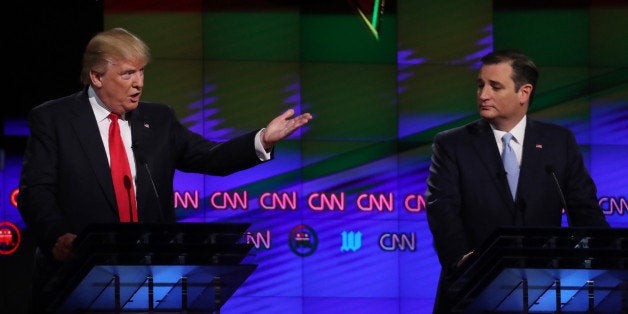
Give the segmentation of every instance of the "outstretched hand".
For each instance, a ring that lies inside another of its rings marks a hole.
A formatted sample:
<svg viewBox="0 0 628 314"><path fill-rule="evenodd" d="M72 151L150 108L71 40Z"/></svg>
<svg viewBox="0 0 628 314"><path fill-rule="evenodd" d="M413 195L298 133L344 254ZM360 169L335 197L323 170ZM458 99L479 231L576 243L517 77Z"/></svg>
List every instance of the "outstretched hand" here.
<svg viewBox="0 0 628 314"><path fill-rule="evenodd" d="M294 109L290 109L272 120L261 135L261 142L265 149L268 150L276 143L292 134L292 133L312 119L312 115L309 113L304 113L295 117L292 117L295 113Z"/></svg>

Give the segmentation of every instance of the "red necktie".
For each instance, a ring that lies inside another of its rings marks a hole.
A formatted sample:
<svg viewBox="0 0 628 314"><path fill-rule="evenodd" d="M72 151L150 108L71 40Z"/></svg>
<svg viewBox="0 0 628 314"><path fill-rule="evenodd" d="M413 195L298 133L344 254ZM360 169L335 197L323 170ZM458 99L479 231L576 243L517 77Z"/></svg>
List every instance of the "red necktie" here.
<svg viewBox="0 0 628 314"><path fill-rule="evenodd" d="M110 162L111 173L121 222L134 222L138 221L135 195L129 163L121 136L118 121L119 116L113 113L108 116L111 121L109 131L109 140Z"/></svg>

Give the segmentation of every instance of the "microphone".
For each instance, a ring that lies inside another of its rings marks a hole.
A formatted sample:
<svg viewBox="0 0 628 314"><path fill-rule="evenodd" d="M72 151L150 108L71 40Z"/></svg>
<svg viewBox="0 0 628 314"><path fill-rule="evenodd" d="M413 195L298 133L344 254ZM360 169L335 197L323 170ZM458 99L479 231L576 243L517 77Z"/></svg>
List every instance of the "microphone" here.
<svg viewBox="0 0 628 314"><path fill-rule="evenodd" d="M567 216L567 221L570 227L571 226L572 226L571 220L568 209L567 208L566 200L563 192L558 180L555 169L552 165L546 165L545 168L546 172L551 175L555 184L558 193L560 197L561 202Z"/></svg>
<svg viewBox="0 0 628 314"><path fill-rule="evenodd" d="M148 162L144 161L144 165L150 181L154 195L156 199L157 203L157 207L161 220L162 223L166 222L165 221L164 214L163 214L160 200L158 192L156 188L156 186L149 168Z"/></svg>
<svg viewBox="0 0 628 314"><path fill-rule="evenodd" d="M153 179L148 163L145 158L141 155L136 150L139 146L137 142L133 141L132 147L137 163L143 164L149 179L152 189L153 194L155 198L157 204L157 208L161 222L165 222L165 218L162 209L159 194L156 188L156 185Z"/></svg>
<svg viewBox="0 0 628 314"><path fill-rule="evenodd" d="M129 202L129 222L133 222L133 216L132 209L133 209L131 197L131 192L132 184L130 179L129 176L125 175L123 178L123 180L124 186L127 191L127 195Z"/></svg>

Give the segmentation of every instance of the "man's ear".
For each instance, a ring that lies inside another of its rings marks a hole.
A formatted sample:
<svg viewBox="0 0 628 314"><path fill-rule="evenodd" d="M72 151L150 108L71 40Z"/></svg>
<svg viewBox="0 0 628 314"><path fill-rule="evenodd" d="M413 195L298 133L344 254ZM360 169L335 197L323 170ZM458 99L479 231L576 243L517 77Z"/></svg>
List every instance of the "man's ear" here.
<svg viewBox="0 0 628 314"><path fill-rule="evenodd" d="M90 79L93 86L98 87L102 87L102 75L96 71L94 70L90 70Z"/></svg>
<svg viewBox="0 0 628 314"><path fill-rule="evenodd" d="M525 85L521 86L518 92L518 94L519 100L521 104L528 103L533 89L533 86L530 84L523 84Z"/></svg>

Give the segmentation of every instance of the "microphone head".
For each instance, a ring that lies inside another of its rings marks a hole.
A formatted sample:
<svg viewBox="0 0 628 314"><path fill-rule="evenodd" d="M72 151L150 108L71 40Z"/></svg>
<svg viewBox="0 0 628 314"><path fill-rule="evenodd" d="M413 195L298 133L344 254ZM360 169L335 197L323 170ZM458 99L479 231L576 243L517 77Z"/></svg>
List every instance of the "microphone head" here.
<svg viewBox="0 0 628 314"><path fill-rule="evenodd" d="M130 180L129 176L125 175L123 178L125 188L128 190L131 189L131 178Z"/></svg>
<svg viewBox="0 0 628 314"><path fill-rule="evenodd" d="M545 170L548 174L552 174L555 173L555 170L553 166L548 164L548 165L545 166Z"/></svg>

